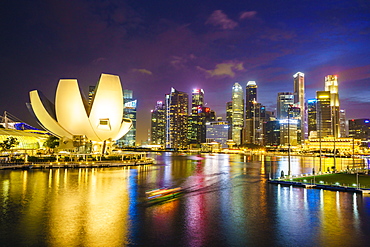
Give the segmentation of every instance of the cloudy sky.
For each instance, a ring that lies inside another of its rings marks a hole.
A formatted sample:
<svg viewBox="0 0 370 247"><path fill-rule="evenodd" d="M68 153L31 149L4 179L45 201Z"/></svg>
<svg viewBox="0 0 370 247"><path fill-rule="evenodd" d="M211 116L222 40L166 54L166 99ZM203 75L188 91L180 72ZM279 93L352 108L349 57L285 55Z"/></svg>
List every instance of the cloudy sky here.
<svg viewBox="0 0 370 247"><path fill-rule="evenodd" d="M224 117L226 102L231 100L231 90L233 83L238 82L244 87L249 80L256 81L258 86L258 101L266 106L268 110L275 110L277 92L293 91L293 74L299 71L305 73L306 98L315 98L315 92L324 88L324 76L331 74L338 74L341 108L347 110L347 118L370 118L370 0L324 1L308 0L260 1L236 0L221 1L207 0L188 1L168 0L128 0L96 1L80 0L69 1L55 0L13 1L2 1L0 5L1 33L0 61L1 77L0 112L7 111L31 124L35 123L25 106L29 90L38 89L53 101L59 78L78 78L81 90L87 94L88 85L95 85L102 73L119 74L124 89L131 89L138 100L138 141L147 139L147 132L150 125L150 111L158 100L162 100L172 87L190 94L193 88L204 88L207 105L216 111L217 115Z"/></svg>

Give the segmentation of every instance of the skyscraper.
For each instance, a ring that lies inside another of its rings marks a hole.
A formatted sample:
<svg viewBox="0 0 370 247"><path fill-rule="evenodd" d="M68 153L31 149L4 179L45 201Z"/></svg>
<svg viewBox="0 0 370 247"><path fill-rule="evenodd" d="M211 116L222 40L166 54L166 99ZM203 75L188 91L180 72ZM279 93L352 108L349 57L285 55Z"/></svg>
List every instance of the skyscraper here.
<svg viewBox="0 0 370 247"><path fill-rule="evenodd" d="M165 106L162 101L157 101L156 107L155 108L151 113L151 144L162 145L166 144L165 143L165 137L166 121L166 117L165 112L166 114Z"/></svg>
<svg viewBox="0 0 370 247"><path fill-rule="evenodd" d="M331 96L330 91L318 91L316 92L317 98L317 126L318 136L319 138L323 137L332 136L332 122L331 101Z"/></svg>
<svg viewBox="0 0 370 247"><path fill-rule="evenodd" d="M236 82L234 84L232 88L232 140L238 145L242 144L242 130L244 126L244 107L243 90L240 84Z"/></svg>
<svg viewBox="0 0 370 247"><path fill-rule="evenodd" d="M332 135L335 137L340 137L339 118L339 109L340 105L339 102L338 83L337 76L335 75L329 75L325 77L325 91L329 91L330 93L330 101L331 121Z"/></svg>
<svg viewBox="0 0 370 247"><path fill-rule="evenodd" d="M247 119L251 119L253 116L254 107L254 103L257 102L257 86L255 81L248 81L248 82L246 86L246 101L245 118Z"/></svg>
<svg viewBox="0 0 370 247"><path fill-rule="evenodd" d="M307 138L307 131L308 133L307 126L307 114L306 110L305 93L304 77L304 73L300 72L297 72L297 73L293 75L294 81L294 105L300 108L301 138L299 139L303 140Z"/></svg>
<svg viewBox="0 0 370 247"><path fill-rule="evenodd" d="M308 134L309 136L315 132L317 131L317 100L315 99L311 99L307 100L307 116L308 130Z"/></svg>
<svg viewBox="0 0 370 247"><path fill-rule="evenodd" d="M227 121L229 125L228 132L228 139L231 140L232 138L232 101L226 103L226 121Z"/></svg>
<svg viewBox="0 0 370 247"><path fill-rule="evenodd" d="M205 120L203 112L204 98L204 93L203 89L193 89L192 96L192 105L191 114L188 119L188 138L189 144L199 144L206 141L206 133Z"/></svg>
<svg viewBox="0 0 370 247"><path fill-rule="evenodd" d="M136 144L136 120L137 104L137 100L133 98L133 91L131 90L123 90L124 110L124 117L132 120L132 127L129 131L124 137L117 141L119 146L135 146Z"/></svg>
<svg viewBox="0 0 370 247"><path fill-rule="evenodd" d="M347 137L348 135L348 126L346 120L346 111L343 109L342 108L339 112L339 117L340 137Z"/></svg>
<svg viewBox="0 0 370 247"><path fill-rule="evenodd" d="M277 119L287 119L288 117L288 111L290 107L294 104L294 97L293 93L289 92L279 92L277 98Z"/></svg>
<svg viewBox="0 0 370 247"><path fill-rule="evenodd" d="M166 96L166 147L177 150L186 148L188 142L187 138L188 122L188 94L183 92L178 91L171 87L171 93Z"/></svg>
<svg viewBox="0 0 370 247"><path fill-rule="evenodd" d="M204 105L204 90L202 89L193 89L192 96L192 104L191 115L194 116L198 116L201 110L201 109Z"/></svg>

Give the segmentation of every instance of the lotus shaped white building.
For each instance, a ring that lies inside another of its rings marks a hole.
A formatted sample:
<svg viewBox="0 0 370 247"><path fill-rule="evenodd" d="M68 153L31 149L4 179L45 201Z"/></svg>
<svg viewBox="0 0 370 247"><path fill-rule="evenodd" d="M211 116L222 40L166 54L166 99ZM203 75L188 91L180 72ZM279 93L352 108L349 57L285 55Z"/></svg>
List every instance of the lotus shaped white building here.
<svg viewBox="0 0 370 247"><path fill-rule="evenodd" d="M76 79L60 79L56 92L55 101L55 106L48 100L37 90L30 91L30 108L41 125L53 134L65 140L73 140L75 136L83 136L88 140L99 143L107 141L117 140L126 134L131 127L132 123L130 119L123 118L123 111L124 109L122 88L119 76L107 74L102 74L95 90L94 94L89 105L86 99L81 93Z"/></svg>

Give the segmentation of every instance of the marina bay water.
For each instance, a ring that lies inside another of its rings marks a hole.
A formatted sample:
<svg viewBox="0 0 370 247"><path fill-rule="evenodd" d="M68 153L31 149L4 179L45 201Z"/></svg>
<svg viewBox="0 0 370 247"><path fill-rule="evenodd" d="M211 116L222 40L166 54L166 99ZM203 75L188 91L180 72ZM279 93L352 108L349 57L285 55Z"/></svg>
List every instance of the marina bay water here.
<svg viewBox="0 0 370 247"><path fill-rule="evenodd" d="M156 165L126 167L104 168L5 170L0 171L0 246L367 246L370 240L370 196L346 192L340 192L281 186L267 183L268 178L280 176L282 169L287 175L288 169L287 156L270 156L260 155L246 156L239 154L204 154L200 155L167 153L151 153L150 156L156 159ZM153 203L147 201L145 194L147 190L166 187L170 188L181 187L184 192L177 197ZM293 174L310 173L314 167L317 172L320 163L318 158L293 156L291 160L291 169ZM337 158L336 163L337 168L350 166L353 160ZM333 159L327 158L321 161L322 170L333 167Z"/></svg>

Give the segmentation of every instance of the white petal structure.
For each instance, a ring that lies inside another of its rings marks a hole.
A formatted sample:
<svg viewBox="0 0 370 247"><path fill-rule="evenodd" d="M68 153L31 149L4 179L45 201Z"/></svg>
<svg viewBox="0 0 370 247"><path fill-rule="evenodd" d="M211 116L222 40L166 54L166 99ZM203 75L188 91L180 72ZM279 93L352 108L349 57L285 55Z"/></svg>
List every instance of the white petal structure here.
<svg viewBox="0 0 370 247"><path fill-rule="evenodd" d="M49 131L57 136L73 140L73 136L78 135L86 136L90 141L101 142L107 140L117 140L126 134L132 126L131 119L123 119L123 97L121 83L119 77L115 75L102 74L98 83L95 89L95 94L89 106L86 99L82 96L76 79L60 79L57 89L55 100L55 107L36 90L30 91L30 104L33 112L40 124Z"/></svg>

